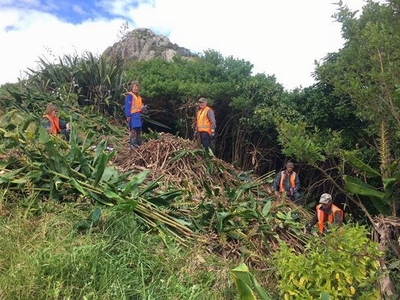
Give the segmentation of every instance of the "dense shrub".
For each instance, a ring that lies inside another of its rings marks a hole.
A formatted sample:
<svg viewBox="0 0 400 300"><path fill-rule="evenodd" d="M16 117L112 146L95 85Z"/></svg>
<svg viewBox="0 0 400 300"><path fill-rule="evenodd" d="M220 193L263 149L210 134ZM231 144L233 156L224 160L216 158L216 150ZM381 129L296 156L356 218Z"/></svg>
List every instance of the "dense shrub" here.
<svg viewBox="0 0 400 300"><path fill-rule="evenodd" d="M338 230L334 230L322 238L318 237L312 238L306 246L304 253L296 253L285 243L280 244L280 250L274 254L279 276L279 288L281 297L285 299L319 299L329 297L326 299L379 299L379 290L377 285L379 278L379 265L378 261L382 254L378 251L377 244L368 238L368 233L365 227L356 225L347 225Z"/></svg>

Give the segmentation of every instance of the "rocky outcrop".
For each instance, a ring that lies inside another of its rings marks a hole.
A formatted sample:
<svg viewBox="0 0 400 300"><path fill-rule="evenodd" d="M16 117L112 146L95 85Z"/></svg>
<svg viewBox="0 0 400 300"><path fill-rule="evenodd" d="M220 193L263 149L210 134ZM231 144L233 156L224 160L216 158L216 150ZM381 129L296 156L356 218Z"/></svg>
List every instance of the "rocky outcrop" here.
<svg viewBox="0 0 400 300"><path fill-rule="evenodd" d="M105 55L110 56L115 59L116 58L125 62L131 60L147 60L157 58L162 58L170 62L176 54L182 57L189 57L194 55L187 49L179 46L170 42L168 38L164 36L155 34L149 29L143 28L139 28L128 33L126 37L112 46L107 48L104 52Z"/></svg>

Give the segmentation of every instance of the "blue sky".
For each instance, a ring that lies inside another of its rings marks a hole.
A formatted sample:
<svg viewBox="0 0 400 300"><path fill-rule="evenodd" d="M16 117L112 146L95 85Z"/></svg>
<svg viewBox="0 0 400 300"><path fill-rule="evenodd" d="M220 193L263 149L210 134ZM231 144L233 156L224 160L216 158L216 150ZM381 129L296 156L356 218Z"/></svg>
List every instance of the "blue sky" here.
<svg viewBox="0 0 400 300"><path fill-rule="evenodd" d="M138 28L149 28L154 32L168 37L170 41L197 53L212 49L218 51L225 57L230 56L248 61L254 65L253 73L263 73L276 76L277 80L288 90L298 87L306 87L314 83L311 74L314 70L314 61L322 59L327 53L338 51L342 46L340 27L331 17L337 8L334 0L248 0L244 1L234 0L102 0L0 0L0 42L1 46L0 65L0 85L9 82L17 82L18 78L24 78L27 68L35 69L39 57L56 61L59 56L82 53L88 51L96 55L100 54L108 47L118 41L122 25L128 21L129 31ZM342 0L353 10L360 10L365 3L361 0Z"/></svg>

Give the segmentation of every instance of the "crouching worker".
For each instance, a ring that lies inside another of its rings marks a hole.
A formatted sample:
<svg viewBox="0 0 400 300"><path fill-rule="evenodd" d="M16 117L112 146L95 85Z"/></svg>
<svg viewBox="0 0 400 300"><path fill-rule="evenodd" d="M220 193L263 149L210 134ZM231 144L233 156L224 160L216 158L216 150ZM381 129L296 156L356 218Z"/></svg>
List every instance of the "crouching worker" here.
<svg viewBox="0 0 400 300"><path fill-rule="evenodd" d="M344 211L339 208L333 204L331 194L325 193L320 196L319 205L316 206L316 214L310 221L306 226L306 232L310 233L313 226L318 223L318 231L320 235L327 231L328 224L333 224L341 226L343 222Z"/></svg>
<svg viewBox="0 0 400 300"><path fill-rule="evenodd" d="M69 140L70 132L70 124L62 120L59 120L58 115L58 109L56 105L52 103L48 103L44 114L42 118L41 122L43 126L49 134L54 135L60 134L61 135L67 140Z"/></svg>

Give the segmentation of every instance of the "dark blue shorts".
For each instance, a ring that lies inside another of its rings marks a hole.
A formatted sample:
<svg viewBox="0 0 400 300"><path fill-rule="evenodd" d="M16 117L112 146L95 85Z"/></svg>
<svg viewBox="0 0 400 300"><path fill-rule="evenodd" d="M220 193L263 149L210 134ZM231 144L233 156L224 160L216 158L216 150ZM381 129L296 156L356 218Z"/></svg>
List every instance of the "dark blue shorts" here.
<svg viewBox="0 0 400 300"><path fill-rule="evenodd" d="M142 126L141 114L139 113L133 113L135 114L131 114L131 118L130 120L129 127L130 129L137 128L141 128Z"/></svg>

